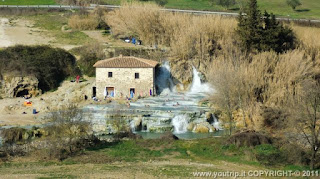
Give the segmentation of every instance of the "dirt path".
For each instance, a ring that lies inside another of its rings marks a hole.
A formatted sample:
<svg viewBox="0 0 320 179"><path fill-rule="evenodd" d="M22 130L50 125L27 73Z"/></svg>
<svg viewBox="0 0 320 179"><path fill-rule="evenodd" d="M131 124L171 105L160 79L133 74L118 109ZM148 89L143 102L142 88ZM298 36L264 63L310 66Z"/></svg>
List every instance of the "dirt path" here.
<svg viewBox="0 0 320 179"><path fill-rule="evenodd" d="M32 21L20 18L19 19L15 19L1 18L0 16L0 48L2 48L16 45L20 44L21 45L50 45L68 50L72 49L73 48L81 46L79 45L73 45L67 44L53 43L56 39L48 34L45 30L33 27L35 25Z"/></svg>
<svg viewBox="0 0 320 179"><path fill-rule="evenodd" d="M9 20L5 18L1 18L3 19L0 19L0 47L7 47L11 45L12 44L10 40L8 38L7 34L5 32L5 28L8 26Z"/></svg>
<svg viewBox="0 0 320 179"><path fill-rule="evenodd" d="M38 163L30 163L25 165L22 163L17 166L13 165L9 167L0 167L0 173L2 173L2 178L18 178L25 177L29 178L48 177L65 177L88 178L110 178L133 179L140 178L138 179L169 178L194 178L193 172L206 172L229 171L235 171L264 170L261 168L255 167L242 164L241 165L223 161L214 161L214 164L193 162L185 159L172 159L165 161L134 162L120 162L101 164L90 164L92 163L84 164L58 165L45 166ZM23 164L25 167L18 167Z"/></svg>
<svg viewBox="0 0 320 179"><path fill-rule="evenodd" d="M44 31L33 27L33 23L30 21L22 19L9 20L8 18L1 18L0 33L0 47L6 47L19 44L27 45L48 44L52 39L51 37L45 36Z"/></svg>

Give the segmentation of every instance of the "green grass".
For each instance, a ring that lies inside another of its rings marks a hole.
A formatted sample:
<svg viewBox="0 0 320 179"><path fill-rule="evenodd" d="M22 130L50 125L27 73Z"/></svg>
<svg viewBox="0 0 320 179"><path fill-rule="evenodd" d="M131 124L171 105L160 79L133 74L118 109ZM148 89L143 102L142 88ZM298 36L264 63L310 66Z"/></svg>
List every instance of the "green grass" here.
<svg viewBox="0 0 320 179"><path fill-rule="evenodd" d="M258 0L258 5L262 11L266 10L275 14L282 17L297 18L320 19L320 4L319 0L301 0L302 6L297 7L297 9L293 10L286 4L286 0ZM231 7L227 11L224 7L217 5L213 5L207 0L168 0L168 3L164 6L167 8L188 9L197 10L220 11L237 12L239 8L238 9L238 5ZM0 0L0 5L53 5L57 3L53 0L3 0L5 1ZM102 0L103 4L119 5L121 4L121 0Z"/></svg>
<svg viewBox="0 0 320 179"><path fill-rule="evenodd" d="M301 0L302 6L297 7L296 11L292 10L286 3L286 0L258 0L258 4L261 10L262 11L266 10L273 13L278 16L284 17L295 18L320 19L320 4L319 0ZM238 12L238 5L231 7L227 11L224 7L217 5L213 5L207 0L168 0L168 2L165 6L166 8L187 9L198 10L219 11ZM121 0L104 0L105 3L110 4L116 5L120 5Z"/></svg>
<svg viewBox="0 0 320 179"><path fill-rule="evenodd" d="M29 16L25 17L34 21L35 23L35 27L36 27L47 30L49 34L56 38L54 42L57 42L61 44L78 45L82 45L86 43L94 41L93 39L92 39L84 33L80 31L64 32L61 31L62 26L67 25L68 21L68 17L66 17L66 14L54 12L55 13L48 13L39 15Z"/></svg>
<svg viewBox="0 0 320 179"><path fill-rule="evenodd" d="M0 0L0 5L54 5L56 4L55 0Z"/></svg>
<svg viewBox="0 0 320 179"><path fill-rule="evenodd" d="M100 148L93 148L88 151L101 152L103 153L115 161L125 161L129 162L138 161L160 160L165 156L174 156L174 158L185 159L190 159L196 161L210 162L211 161L220 160L251 165L259 165L259 162L252 160L248 159L248 157L243 157L246 155L244 151L248 151L252 152L253 149L245 147L244 148L228 147L223 146L223 138L210 138L206 139L200 139L196 141L186 141L182 140L176 141L151 140L123 141L114 145L104 147Z"/></svg>
<svg viewBox="0 0 320 179"><path fill-rule="evenodd" d="M297 7L296 11L292 10L286 3L286 0L258 0L258 6L259 4L261 10L266 10L275 14L278 16L288 17L293 18L303 18L316 19L320 19L320 1L318 0L301 0L302 6Z"/></svg>
<svg viewBox="0 0 320 179"><path fill-rule="evenodd" d="M250 157L251 154L262 153L267 156L273 155L275 150L271 145L262 145L254 148L244 147L239 148L234 145L225 145L225 138L220 138L212 138L193 140L171 140L167 139L163 140L158 139L150 140L127 140L114 143L110 143L85 150L79 154L62 161L48 161L50 162L37 161L29 162L24 160L23 162L9 162L0 164L0 173L22 174L37 174L45 177L64 178L75 178L84 174L109 173L121 173L126 172L133 176L136 172L143 171L143 173L154 176L179 177L190 177L193 171L221 171L255 169L264 170L268 169L275 170L307 170L307 167L291 165L279 165L265 166L259 162L254 157ZM222 165L240 166L235 168L217 167L213 167ZM200 165L187 165L185 161L195 164ZM185 163L180 165L181 160Z"/></svg>

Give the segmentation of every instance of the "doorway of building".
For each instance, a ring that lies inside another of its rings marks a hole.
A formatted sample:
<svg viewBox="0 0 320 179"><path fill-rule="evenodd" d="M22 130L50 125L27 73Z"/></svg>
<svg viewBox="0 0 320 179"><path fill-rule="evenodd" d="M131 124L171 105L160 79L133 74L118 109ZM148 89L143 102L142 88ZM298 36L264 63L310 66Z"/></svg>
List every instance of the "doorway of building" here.
<svg viewBox="0 0 320 179"><path fill-rule="evenodd" d="M130 98L133 98L135 94L135 88L130 88Z"/></svg>
<svg viewBox="0 0 320 179"><path fill-rule="evenodd" d="M109 97L114 97L115 96L115 92L114 89L115 91L114 87L106 87L106 93L107 91L106 96Z"/></svg>
<svg viewBox="0 0 320 179"><path fill-rule="evenodd" d="M96 87L93 87L92 90L92 97L96 97Z"/></svg>

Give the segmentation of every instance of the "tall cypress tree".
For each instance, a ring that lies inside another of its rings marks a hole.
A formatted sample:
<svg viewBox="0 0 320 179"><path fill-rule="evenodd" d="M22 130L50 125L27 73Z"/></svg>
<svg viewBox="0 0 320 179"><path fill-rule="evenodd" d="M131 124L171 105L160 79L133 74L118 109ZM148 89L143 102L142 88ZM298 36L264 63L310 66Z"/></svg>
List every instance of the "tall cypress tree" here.
<svg viewBox="0 0 320 179"><path fill-rule="evenodd" d="M286 50L294 48L295 37L293 31L289 28L285 27L277 21L273 14L267 14L266 10L263 17L258 9L257 0L250 0L247 7L244 12L240 12L238 20L238 27L236 31L238 35L242 46L245 50L249 52L253 50L262 51L268 51L273 50L280 53Z"/></svg>
<svg viewBox="0 0 320 179"><path fill-rule="evenodd" d="M258 44L260 37L261 39L260 34L259 32L261 28L261 18L260 20L261 15L259 10L258 9L257 1L255 0L251 0L248 4L248 6L244 12L240 12L238 20L238 27L237 31L238 33L243 46L249 51L253 48L256 48L256 44Z"/></svg>

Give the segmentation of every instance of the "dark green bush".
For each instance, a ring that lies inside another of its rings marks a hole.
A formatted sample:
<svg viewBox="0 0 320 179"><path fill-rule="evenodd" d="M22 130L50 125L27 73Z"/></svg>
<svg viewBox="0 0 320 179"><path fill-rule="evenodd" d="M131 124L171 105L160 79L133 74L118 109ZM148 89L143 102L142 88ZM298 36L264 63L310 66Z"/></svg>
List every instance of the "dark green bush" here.
<svg viewBox="0 0 320 179"><path fill-rule="evenodd" d="M90 43L83 46L76 48L72 50L73 53L80 56L80 58L78 62L79 67L83 74L90 76L90 77L95 76L95 69L93 66L97 61L102 60L106 57L105 54L103 45L98 43Z"/></svg>
<svg viewBox="0 0 320 179"><path fill-rule="evenodd" d="M22 143L29 139L29 137L28 130L23 128L16 127L12 127L14 128L3 129L1 133L1 137L3 138L3 143L6 144Z"/></svg>
<svg viewBox="0 0 320 179"><path fill-rule="evenodd" d="M155 0L156 4L160 5L161 6L165 6L168 2L168 0Z"/></svg>
<svg viewBox="0 0 320 179"><path fill-rule="evenodd" d="M39 88L44 91L48 91L57 88L59 85L66 77L80 73L77 67L75 57L68 52L62 49L58 48L53 48L49 46L28 46L18 45L13 47L9 47L1 51L0 52L0 74L11 73L15 73L22 76L27 75L34 75L39 81Z"/></svg>
<svg viewBox="0 0 320 179"><path fill-rule="evenodd" d="M264 144L256 146L254 151L255 153L256 158L261 164L266 165L271 165L280 164L284 162L285 160L280 150L272 145L270 144Z"/></svg>
<svg viewBox="0 0 320 179"><path fill-rule="evenodd" d="M259 52L264 51L268 51L272 50L276 52L281 53L291 49L294 49L296 45L296 39L292 29L281 24L277 21L274 15L265 12L263 16L258 8L257 0L250 0L244 12L240 12L238 20L238 27L236 31L239 37L240 42L243 48L247 51L251 51L255 50Z"/></svg>
<svg viewBox="0 0 320 179"><path fill-rule="evenodd" d="M102 60L100 59L95 55L97 54L92 53L88 53L81 56L81 57L78 63L81 70L83 74L85 74L91 77L95 76L95 68L93 66L98 60Z"/></svg>

